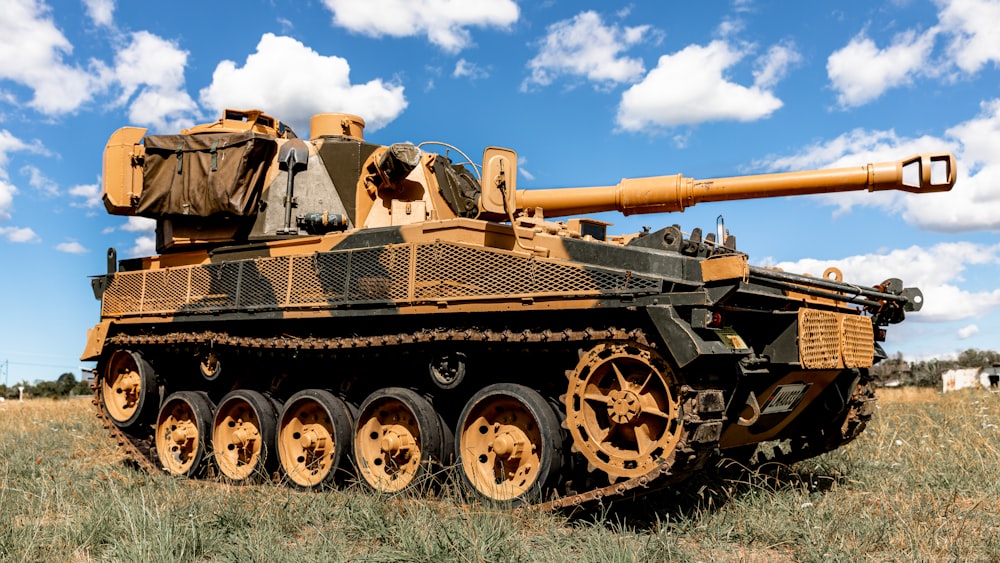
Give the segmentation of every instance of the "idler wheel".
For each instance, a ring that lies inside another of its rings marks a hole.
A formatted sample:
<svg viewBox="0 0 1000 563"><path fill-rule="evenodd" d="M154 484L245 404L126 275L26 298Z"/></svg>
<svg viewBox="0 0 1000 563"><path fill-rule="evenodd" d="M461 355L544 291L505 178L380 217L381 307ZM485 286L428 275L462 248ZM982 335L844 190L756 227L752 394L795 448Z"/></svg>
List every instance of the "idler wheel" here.
<svg viewBox="0 0 1000 563"><path fill-rule="evenodd" d="M671 458L681 435L681 410L675 374L667 362L653 350L637 344L601 343L583 355L575 369L569 372L569 387L564 399L567 414L565 424L572 437L574 450L584 455L591 470L599 469L607 474L610 482L644 475Z"/></svg>
<svg viewBox="0 0 1000 563"><path fill-rule="evenodd" d="M356 426L354 441L354 454L359 478L373 489L382 492L394 492L402 490L427 474L436 462L442 460L445 448L446 436L437 413L427 400L412 390L401 388L385 388L372 393L361 406Z"/></svg>
<svg viewBox="0 0 1000 563"><path fill-rule="evenodd" d="M156 414L157 390L156 374L150 365L139 352L124 350L117 350L110 356L101 381L101 396L104 407L113 423L123 429L132 429L151 419Z"/></svg>
<svg viewBox="0 0 1000 563"><path fill-rule="evenodd" d="M278 423L277 450L282 470L289 480L299 487L308 488L332 484L338 475L342 476L347 465L346 458L351 449L351 442L354 424L351 412L343 401L328 391L316 389L306 389L294 394L285 403Z"/></svg>
<svg viewBox="0 0 1000 563"><path fill-rule="evenodd" d="M207 447L212 425L214 406L206 393L197 391L182 391L171 394L164 402L158 416L155 434L155 446L162 467L170 474L192 477L202 473L207 466Z"/></svg>
<svg viewBox="0 0 1000 563"><path fill-rule="evenodd" d="M475 394L466 404L458 420L458 433L455 450L463 480L487 499L499 501L523 500L526 495L540 493L551 477L558 474L562 459L559 423L552 409L540 394L525 386L505 383L488 386Z"/></svg>
<svg viewBox="0 0 1000 563"><path fill-rule="evenodd" d="M267 479L276 457L271 450L275 441L277 415L275 405L272 401L260 393L252 390L238 389L226 394L220 402L213 422L212 441L216 463L222 475L234 482L245 482L255 479Z"/></svg>

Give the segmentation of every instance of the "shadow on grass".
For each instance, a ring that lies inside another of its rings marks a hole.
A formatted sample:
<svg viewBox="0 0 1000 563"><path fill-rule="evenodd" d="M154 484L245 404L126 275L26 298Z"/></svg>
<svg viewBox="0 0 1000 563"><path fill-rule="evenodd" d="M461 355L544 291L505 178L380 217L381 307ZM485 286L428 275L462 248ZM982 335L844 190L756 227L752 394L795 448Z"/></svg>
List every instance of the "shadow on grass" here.
<svg viewBox="0 0 1000 563"><path fill-rule="evenodd" d="M576 508L562 512L572 521L594 524L603 524L616 528L624 525L636 531L654 531L663 527L665 522L695 522L708 513L716 512L728 504L754 494L763 492L772 494L787 491L800 491L810 493L823 493L848 482L848 478L842 471L814 463L790 465L772 462L751 468L738 461L720 456L709 463L699 472L679 483L657 490Z"/></svg>

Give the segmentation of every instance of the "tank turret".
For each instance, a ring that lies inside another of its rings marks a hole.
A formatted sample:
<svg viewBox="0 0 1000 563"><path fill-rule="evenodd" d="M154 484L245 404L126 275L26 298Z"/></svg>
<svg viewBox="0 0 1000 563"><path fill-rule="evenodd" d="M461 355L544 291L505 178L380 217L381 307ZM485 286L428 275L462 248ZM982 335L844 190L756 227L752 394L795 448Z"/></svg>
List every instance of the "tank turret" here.
<svg viewBox="0 0 1000 563"><path fill-rule="evenodd" d="M852 168L699 180L676 175L623 180L615 186L518 190L515 151L493 147L484 151L481 176L466 154L445 144L446 155L430 152L431 143L381 145L365 141L361 117L328 113L313 118L308 141L262 111L226 110L221 120L174 135L149 135L141 128L124 128L112 135L104 154L104 200L109 213L156 219L158 255L121 259L109 248L106 272L91 279L101 304L100 321L89 330L82 359L97 361L94 384L97 413L133 462L152 471L191 477L214 475L236 484L279 477L299 487L319 489L354 479L379 492L394 492L438 477L446 467L472 490L493 501L531 502L552 509L613 500L684 482L722 454L743 464L789 463L826 453L859 437L876 405L871 367L883 359L887 328L923 306L923 294L894 277L868 288L844 279L835 267L813 276L754 266L723 228L706 236L671 225L652 232L606 237L606 223L586 216L551 223L552 218L615 210L625 214L676 211L703 202L857 190L947 191L956 181L955 157L941 152Z"/></svg>
<svg viewBox="0 0 1000 563"><path fill-rule="evenodd" d="M682 211L694 203L859 190L901 190L919 193L950 190L957 172L954 157L946 153L919 155L897 161L847 168L698 180L677 175L622 179L616 186L516 190L517 154L509 149L490 147L483 152L482 180L465 165L453 165L449 158L404 142L383 147L363 141L364 119L348 114L319 114L311 120L312 140L300 141L289 127L258 110L226 110L220 120L172 135L145 136L145 129L125 127L110 138L104 155L104 201L110 214L150 216L158 221L158 243L161 251L278 237L314 235L339 230L400 225L462 217L506 221L525 214L559 217L609 211L633 214Z"/></svg>

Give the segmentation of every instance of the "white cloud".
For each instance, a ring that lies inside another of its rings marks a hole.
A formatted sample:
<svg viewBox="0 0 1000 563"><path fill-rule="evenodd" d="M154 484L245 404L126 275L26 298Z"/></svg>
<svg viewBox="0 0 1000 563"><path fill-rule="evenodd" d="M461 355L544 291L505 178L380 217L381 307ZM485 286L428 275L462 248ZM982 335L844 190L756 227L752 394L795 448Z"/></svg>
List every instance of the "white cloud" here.
<svg viewBox="0 0 1000 563"><path fill-rule="evenodd" d="M969 268L988 266L994 268L1000 263L1000 245L990 246L965 242L952 243L939 243L928 249L917 246L882 253L852 256L837 260L820 260L808 258L792 262L780 262L775 265L786 271L819 275L828 267L838 267L843 273L844 279L865 286L875 285L891 277L901 278L907 287L919 287L924 295L924 305L921 311L912 314L912 318L930 322L968 319L982 316L1000 308L1000 289L989 291L969 291L958 287L965 280L964 275Z"/></svg>
<svg viewBox="0 0 1000 563"><path fill-rule="evenodd" d="M585 11L567 20L563 20L549 26L539 53L527 63L532 74L521 84L522 92L527 90L533 85L546 86L562 75L579 76L603 86L633 81L639 78L645 69L641 59L622 56L623 52L630 47L643 41L650 31L650 26L625 27L604 24L600 15L593 11Z"/></svg>
<svg viewBox="0 0 1000 563"><path fill-rule="evenodd" d="M45 114L55 115L73 111L91 99L94 94L103 87L99 77L104 68L102 64L92 59L89 70L64 62L64 58L72 54L73 47L55 24L49 13L50 8L39 0L8 0L3 7L3 31L0 35L0 80L7 79L23 85L32 90L33 96L27 105Z"/></svg>
<svg viewBox="0 0 1000 563"><path fill-rule="evenodd" d="M9 161L7 153L19 151L28 151L38 153L46 152L40 142L27 143L16 137L7 130L0 130L0 219L10 219L9 210L13 202L13 197L18 191L15 185L8 181L9 175L6 167Z"/></svg>
<svg viewBox="0 0 1000 563"><path fill-rule="evenodd" d="M757 60L754 74L754 86L759 88L766 89L772 88L784 78L789 68L802 61L802 56L797 50L794 44L789 42L772 46L764 56Z"/></svg>
<svg viewBox="0 0 1000 563"><path fill-rule="evenodd" d="M425 35L430 42L448 52L455 53L473 44L468 27L494 27L506 29L519 19L519 7L513 0L463 0L459 2L448 0L368 0L361 2L354 0L323 0L324 5L333 13L333 23L356 33L376 38L384 36L401 37Z"/></svg>
<svg viewBox="0 0 1000 563"><path fill-rule="evenodd" d="M627 131L636 131L648 128L670 127L722 120L751 121L766 117L782 106L782 102L763 83L776 79L783 73L782 69L794 60L790 50L772 50L765 56L758 84L748 87L729 81L725 75L727 70L749 54L749 50L741 50L725 41L717 40L706 46L691 45L674 54L661 56L656 68L650 71L643 80L623 93L616 118L618 126Z"/></svg>
<svg viewBox="0 0 1000 563"><path fill-rule="evenodd" d="M953 151L958 161L958 180L951 192L924 194L909 194L902 192L858 192L819 196L820 200L838 207L837 214L848 212L855 206L879 207L891 213L898 213L908 222L924 229L945 232L958 232L980 230L1000 230L1000 173L1000 98L982 103L980 115L946 130L944 137L923 136L914 138L899 137L894 131L870 131L857 129L826 142L810 146L793 155L759 161L754 165L772 171L856 166L871 162L889 161L922 152Z"/></svg>
<svg viewBox="0 0 1000 563"><path fill-rule="evenodd" d="M975 324L971 324L961 328L957 332L957 339L963 340L968 338L980 332L979 326Z"/></svg>
<svg viewBox="0 0 1000 563"><path fill-rule="evenodd" d="M986 64L992 62L996 66L1000 61L1000 34L997 30L997 22L1000 22L1000 3L995 0L955 0L945 1L937 0L942 9L938 16L942 31L951 37L947 48L956 65L963 71L970 74L977 72Z"/></svg>
<svg viewBox="0 0 1000 563"><path fill-rule="evenodd" d="M456 78L468 78L471 80L476 80L488 78L490 74L489 71L480 67L474 63L463 58L458 60L454 69L452 76Z"/></svg>
<svg viewBox="0 0 1000 563"><path fill-rule="evenodd" d="M928 75L935 68L927 65L937 31L933 29L921 34L911 30L897 35L889 47L880 50L874 42L863 34L854 37L846 46L830 55L827 62L827 72L833 87L838 93L838 103L844 107L860 106L877 98L888 89L911 83L914 78Z"/></svg>
<svg viewBox="0 0 1000 563"><path fill-rule="evenodd" d="M296 40L267 33L262 36L255 53L249 55L241 68L233 61L222 61L215 69L212 83L199 94L203 104L219 111L226 107L259 108L289 124L303 136L311 116L316 113L342 111L356 114L365 118L369 130L377 130L396 118L407 106L403 86L374 79L364 84L351 84L349 63L344 59L336 56L323 56Z"/></svg>
<svg viewBox="0 0 1000 563"><path fill-rule="evenodd" d="M17 191L16 187L12 184L5 180L0 179L0 219L9 219L10 215L9 210L13 202L13 198Z"/></svg>
<svg viewBox="0 0 1000 563"><path fill-rule="evenodd" d="M22 228L16 227L0 227L0 236L5 237L11 242L16 243L36 243L41 241L40 237L30 228L26 227Z"/></svg>
<svg viewBox="0 0 1000 563"><path fill-rule="evenodd" d="M113 16L115 8L115 0L82 0L86 9L88 17L93 21L95 25L103 27L110 27L113 22Z"/></svg>
<svg viewBox="0 0 1000 563"><path fill-rule="evenodd" d="M83 199L74 203L74 207L92 208L100 206L102 202L102 193L99 184L88 184L84 185L79 185L71 187L67 192L72 196Z"/></svg>
<svg viewBox="0 0 1000 563"><path fill-rule="evenodd" d="M60 243L55 247L57 251L73 254L83 254L90 251L78 242L74 240Z"/></svg>
<svg viewBox="0 0 1000 563"><path fill-rule="evenodd" d="M117 101L118 105L129 103L129 118L132 124L147 126L159 131L176 131L194 124L198 109L197 105L184 88L185 81L184 72L187 62L188 52L179 48L177 44L145 31L130 34L130 42L117 51L113 73L115 79L121 86L122 91Z"/></svg>
<svg viewBox="0 0 1000 563"><path fill-rule="evenodd" d="M21 168L20 174L29 176L29 184L38 192L47 197L56 197L59 193L58 184L43 174L36 166L27 165Z"/></svg>
<svg viewBox="0 0 1000 563"><path fill-rule="evenodd" d="M838 103L843 107L856 107L876 99L889 89L913 83L915 79L937 77L957 70L969 75L979 72L986 64L1000 65L1000 34L996 29L996 22L1000 20L1000 3L996 0L934 0L940 9L936 25L924 31L910 29L895 36L889 46L880 49L864 32L854 37L846 46L829 56L827 66L828 76L838 95ZM947 58L933 57L938 38L945 44L942 52Z"/></svg>
<svg viewBox="0 0 1000 563"><path fill-rule="evenodd" d="M129 216L126 223L121 226L121 230L129 232L140 232L151 233L155 231L156 225L156 220L150 218L135 216Z"/></svg>
<svg viewBox="0 0 1000 563"><path fill-rule="evenodd" d="M154 237L146 236L141 236L136 238L134 246L127 252L129 257L156 255L155 242Z"/></svg>

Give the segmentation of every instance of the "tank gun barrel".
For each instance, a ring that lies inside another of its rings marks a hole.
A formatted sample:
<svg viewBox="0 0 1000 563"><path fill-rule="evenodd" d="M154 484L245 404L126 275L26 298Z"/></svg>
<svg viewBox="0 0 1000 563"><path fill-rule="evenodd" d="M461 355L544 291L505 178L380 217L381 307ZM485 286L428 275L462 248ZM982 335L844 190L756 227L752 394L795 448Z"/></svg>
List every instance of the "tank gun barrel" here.
<svg viewBox="0 0 1000 563"><path fill-rule="evenodd" d="M565 216L607 211L620 211L626 215L681 211L700 202L723 201L865 190L870 191L900 190L915 193L948 192L954 185L956 177L956 162L952 153L920 153L904 159L843 168L730 177L702 180L685 177L681 174L640 178L627 178L613 186L546 189L520 189L515 192L515 207L521 209L541 208L546 216Z"/></svg>

